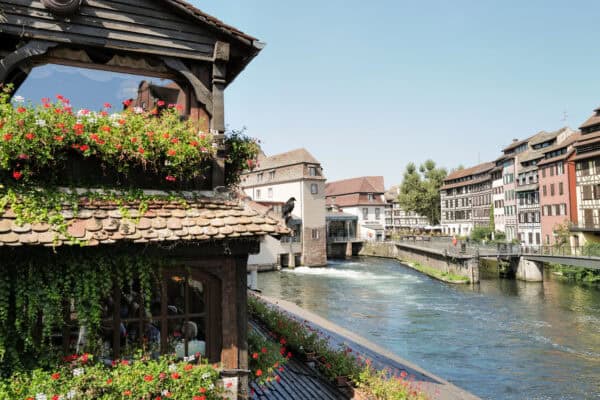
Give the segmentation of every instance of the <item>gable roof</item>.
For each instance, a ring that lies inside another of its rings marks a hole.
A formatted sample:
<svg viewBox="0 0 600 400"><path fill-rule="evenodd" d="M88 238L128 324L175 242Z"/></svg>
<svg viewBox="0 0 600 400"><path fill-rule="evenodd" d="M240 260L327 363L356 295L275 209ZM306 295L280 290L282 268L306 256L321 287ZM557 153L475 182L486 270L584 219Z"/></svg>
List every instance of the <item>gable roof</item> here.
<svg viewBox="0 0 600 400"><path fill-rule="evenodd" d="M594 110L594 114L585 121L580 127L580 129L587 128L596 125L600 124L600 108L598 108Z"/></svg>
<svg viewBox="0 0 600 400"><path fill-rule="evenodd" d="M188 2L181 0L163 0L164 2L177 8L192 16L192 17L215 28L222 33L226 35L243 41L247 44L255 44L258 40L236 28L223 22L215 17L205 13Z"/></svg>
<svg viewBox="0 0 600 400"><path fill-rule="evenodd" d="M325 191L326 196L337 196L346 194L363 193L378 193L382 194L385 192L384 185L384 180L383 176L366 176L364 177L360 177L337 181L327 183Z"/></svg>
<svg viewBox="0 0 600 400"><path fill-rule="evenodd" d="M258 159L259 167L255 168L252 172L282 167L301 163L314 164L319 164L321 163L304 148L297 149L267 157L264 153L259 155Z"/></svg>

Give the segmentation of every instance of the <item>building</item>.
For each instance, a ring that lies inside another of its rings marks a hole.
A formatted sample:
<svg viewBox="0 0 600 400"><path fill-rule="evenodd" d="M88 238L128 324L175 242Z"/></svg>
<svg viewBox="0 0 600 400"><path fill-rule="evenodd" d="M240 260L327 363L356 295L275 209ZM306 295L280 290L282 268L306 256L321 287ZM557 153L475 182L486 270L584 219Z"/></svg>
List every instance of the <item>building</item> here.
<svg viewBox="0 0 600 400"><path fill-rule="evenodd" d="M391 237L392 235L399 234L403 232L410 232L418 230L423 230L431 224L428 218L411 211L406 211L401 208L398 199L400 192L400 185L394 185L385 192L384 197L386 201L385 218L386 237Z"/></svg>
<svg viewBox="0 0 600 400"><path fill-rule="evenodd" d="M245 194L277 215L281 215L281 209L284 203L292 197L296 199L292 217L289 223L295 232L293 236L284 238L279 242L267 236L261 245L261 253L250 257L248 265L271 267L279 265L288 266L321 266L326 264L325 177L320 163L304 148L270 156L260 155L255 169L243 174L240 185Z"/></svg>
<svg viewBox="0 0 600 400"><path fill-rule="evenodd" d="M597 108L592 116L580 126L581 136L574 144L576 151L573 161L575 163L576 179L577 223L570 229L576 234L571 242L573 246L584 245L589 242L600 242L600 108Z"/></svg>
<svg viewBox="0 0 600 400"><path fill-rule="evenodd" d="M504 168L505 156L500 156L495 162L495 166L490 173L492 182L492 198L494 222L494 230L497 232L505 232L505 209L503 172Z"/></svg>
<svg viewBox="0 0 600 400"><path fill-rule="evenodd" d="M357 237L363 240L375 240L380 241L385 239L385 216L386 202L384 198L384 180L382 176L367 176L326 183L326 202L328 210L337 210L344 213L354 215L358 217L357 226Z"/></svg>
<svg viewBox="0 0 600 400"><path fill-rule="evenodd" d="M487 162L473 167L454 171L445 178L441 190L441 217L442 233L449 235L469 236L475 226L489 225L489 212L491 208L491 194L492 190L491 171L495 167L495 163ZM473 215L476 210L477 216ZM487 215L487 222L484 221Z"/></svg>
<svg viewBox="0 0 600 400"><path fill-rule="evenodd" d="M542 131L526 140L527 149L521 152L515 157L517 167L517 213L518 217L517 228L517 237L520 242L529 246L538 246L542 244L542 210L540 200L540 189L538 165L545 157L546 153L552 154L553 148L561 145L576 132L567 127L550 132ZM560 215L567 214L563 210Z"/></svg>
<svg viewBox="0 0 600 400"><path fill-rule="evenodd" d="M205 110L217 151L206 174L209 178L200 189L191 186L187 194L160 192L169 187L163 175L154 177L150 168L141 173L140 181L149 180L159 194L143 208L129 196L103 201L85 197L86 190L101 187L119 188L122 182L116 179L102 185L98 165L90 158L81 160L77 154L65 153L70 159L91 163L75 173L87 173L86 187L79 187L82 197L59 205L51 211L70 219L61 231L50 218L35 224L17 220L10 202L0 217L0 256L3 276L11 273L5 293L27 290L37 293L42 289L26 281L30 266L37 262L38 273L30 276L54 276L53 288L51 309L42 302L15 305L15 297L1 297L7 309L21 308L24 314L37 316L18 321L12 312L4 318L0 341L35 356L45 354L50 348L64 356L76 353L77 333L103 331L101 341L89 340L90 350L109 360L126 359L138 349L148 349L151 343L158 353L193 355L196 348L209 363L218 363L227 373L226 397L248 397L247 309L246 266L249 253L257 253L261 237L282 231L275 220L263 217L238 200L227 200L216 189L225 185L225 160L230 155L223 142L225 129L224 92L263 47L258 40L204 13L183 0L169 0L138 2L110 2L110 12L103 12L102 18L90 18L88 14L102 11L105 6L90 2L68 1L23 2L16 8L13 2L0 0L2 16L0 84L15 84L15 91L26 80L32 66L50 63L178 80L193 108ZM94 295L69 290L75 279L85 280ZM53 177L68 180L75 170L58 167L50 172ZM84 319L85 304L96 304L98 308L93 318ZM146 328L151 321L159 335L146 336ZM139 262L133 271L131 259L149 261ZM34 341L26 332L40 332ZM11 325L20 327L15 331L5 329ZM120 178L118 167L110 170ZM103 277L102 285L92 277ZM142 125L139 134L146 134ZM5 332L24 332L18 335Z"/></svg>
<svg viewBox="0 0 600 400"><path fill-rule="evenodd" d="M538 169L540 192L541 222L541 231L543 245L569 244L568 238L560 238L556 231L562 227L568 228L573 224L577 225L577 210L575 164L573 160L575 153L574 143L580 138L580 133L575 133L561 142L543 149L544 158L537 163Z"/></svg>
<svg viewBox="0 0 600 400"><path fill-rule="evenodd" d="M502 172L503 180L504 204L504 223L506 238L507 241L511 241L518 240L517 200L517 183L516 178L519 166L518 158L520 154L528 149L527 140L522 140L514 139L512 143L503 149L503 168Z"/></svg>

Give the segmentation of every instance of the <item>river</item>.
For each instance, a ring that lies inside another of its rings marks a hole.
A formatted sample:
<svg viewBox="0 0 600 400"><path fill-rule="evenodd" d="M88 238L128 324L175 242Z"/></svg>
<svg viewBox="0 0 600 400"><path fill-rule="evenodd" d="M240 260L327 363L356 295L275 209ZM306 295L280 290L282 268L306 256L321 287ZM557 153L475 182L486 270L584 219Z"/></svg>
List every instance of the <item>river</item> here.
<svg viewBox="0 0 600 400"><path fill-rule="evenodd" d="M359 258L351 261L331 262L327 268L302 268L259 274L259 287L265 295L288 300L338 324L394 352L400 356L485 399L525 399L529 400L564 399L600 399L600 289L565 283L546 273L544 283L530 283L501 279L484 279L480 284L459 286L446 284L423 275L393 260L373 258Z"/></svg>

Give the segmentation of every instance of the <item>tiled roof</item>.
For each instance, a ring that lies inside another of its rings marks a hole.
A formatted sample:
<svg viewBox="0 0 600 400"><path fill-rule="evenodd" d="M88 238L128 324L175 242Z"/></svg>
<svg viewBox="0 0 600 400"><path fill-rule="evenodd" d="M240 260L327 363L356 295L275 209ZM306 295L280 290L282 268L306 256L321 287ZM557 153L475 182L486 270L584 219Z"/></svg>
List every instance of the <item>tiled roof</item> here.
<svg viewBox="0 0 600 400"><path fill-rule="evenodd" d="M589 127L600 124L600 108L596 108L598 109L594 110L594 114L583 123L580 127L580 129L581 129Z"/></svg>
<svg viewBox="0 0 600 400"><path fill-rule="evenodd" d="M551 146L545 147L547 148L540 149L544 154L560 149L567 147L571 145L582 138L581 134L578 132L572 134L564 140Z"/></svg>
<svg viewBox="0 0 600 400"><path fill-rule="evenodd" d="M383 176L367 176L363 177L360 177L326 183L326 196L336 196L354 193L369 193L382 194L385 192Z"/></svg>
<svg viewBox="0 0 600 400"><path fill-rule="evenodd" d="M538 167L554 163L555 162L562 161L569 158L575 151L576 150L572 149L568 151L567 152L567 153L540 161L537 165Z"/></svg>
<svg viewBox="0 0 600 400"><path fill-rule="evenodd" d="M530 138L526 138L528 139L519 140L515 140L509 145L504 148L503 147L503 152L506 152L514 149L523 144L527 142Z"/></svg>
<svg viewBox="0 0 600 400"><path fill-rule="evenodd" d="M583 146L594 143L598 142L600 138L600 132L593 132L595 133L583 134L581 135L579 139L574 145L576 147Z"/></svg>
<svg viewBox="0 0 600 400"><path fill-rule="evenodd" d="M466 168L452 172L444 180L445 182L473 175L481 174L494 168L495 163L491 162L487 162L474 166L475 167Z"/></svg>
<svg viewBox="0 0 600 400"><path fill-rule="evenodd" d="M274 155L268 157L263 154L259 155L258 160L259 166L253 170L253 172L281 167L291 165L302 163L315 164L319 164L321 163L304 148L300 148L287 152Z"/></svg>
<svg viewBox="0 0 600 400"><path fill-rule="evenodd" d="M81 200L76 216L71 210L66 209L61 212L68 224L68 233L71 237L85 242L89 246L127 241L138 243L169 241L199 241L287 234L290 231L275 218L263 215L240 201L223 200L216 198L187 199L183 204L178 201L156 200L150 201L147 211L141 216L138 211L139 205L133 203L120 207L113 202ZM55 231L53 227L47 224L18 224L14 212L9 208L0 217L0 246L20 246L25 245L58 246L70 244L70 239ZM125 207L127 216L122 215Z"/></svg>
<svg viewBox="0 0 600 400"><path fill-rule="evenodd" d="M444 184L440 189L441 190L451 189L468 185L472 185L482 183L491 180L491 176L486 176L471 180L466 181L462 181L453 183Z"/></svg>
<svg viewBox="0 0 600 400"><path fill-rule="evenodd" d="M369 200L367 194L352 193L352 194L329 196L326 197L326 205L335 205L341 207L347 207L363 205L371 205L375 206L380 205L385 205L386 203L376 196L373 200Z"/></svg>
<svg viewBox="0 0 600 400"><path fill-rule="evenodd" d="M530 161L543 158L545 154L541 151L537 150L529 150L520 154L518 159L521 163Z"/></svg>

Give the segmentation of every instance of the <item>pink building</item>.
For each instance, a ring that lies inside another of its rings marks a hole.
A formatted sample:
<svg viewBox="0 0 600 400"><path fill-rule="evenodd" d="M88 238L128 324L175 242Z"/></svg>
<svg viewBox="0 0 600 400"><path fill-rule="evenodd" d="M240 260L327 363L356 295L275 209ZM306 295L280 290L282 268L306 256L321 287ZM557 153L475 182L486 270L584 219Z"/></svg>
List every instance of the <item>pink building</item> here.
<svg viewBox="0 0 600 400"><path fill-rule="evenodd" d="M538 168L541 214L542 245L557 245L556 229L559 225L564 224L577 223L577 214L575 182L575 165L572 160L575 154L574 142L581 138L580 134L573 134L564 141L543 149L544 157L538 164Z"/></svg>

